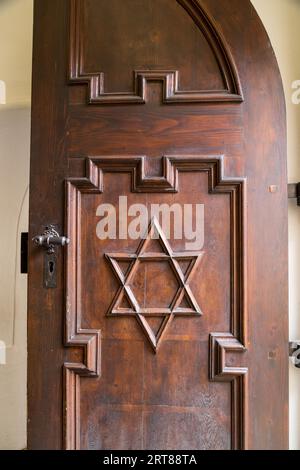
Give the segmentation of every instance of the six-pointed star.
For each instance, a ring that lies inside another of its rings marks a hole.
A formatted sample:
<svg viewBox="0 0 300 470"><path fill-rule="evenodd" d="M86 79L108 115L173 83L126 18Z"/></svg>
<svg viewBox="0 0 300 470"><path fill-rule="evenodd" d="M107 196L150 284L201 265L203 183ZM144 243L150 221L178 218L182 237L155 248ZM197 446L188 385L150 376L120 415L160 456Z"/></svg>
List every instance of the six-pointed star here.
<svg viewBox="0 0 300 470"><path fill-rule="evenodd" d="M120 283L120 287L111 305L107 314L109 316L135 316L154 350L156 352L167 328L175 316L199 316L203 314L190 288L189 283L204 253L200 252L174 253L157 220L153 218L150 224L148 230L137 251L135 254L117 253L105 254L117 278ZM178 288L169 308L141 308L132 289L131 285L140 263L151 262L167 261L174 273L178 282ZM162 318L162 322L157 333L154 332L147 321L147 317L158 317ZM147 251L151 242L153 239L158 241L161 247L161 252L152 252ZM122 270L120 263L127 262L129 266L126 271ZM182 262L187 263L188 267L184 272L180 264ZM126 300L126 307L121 305Z"/></svg>

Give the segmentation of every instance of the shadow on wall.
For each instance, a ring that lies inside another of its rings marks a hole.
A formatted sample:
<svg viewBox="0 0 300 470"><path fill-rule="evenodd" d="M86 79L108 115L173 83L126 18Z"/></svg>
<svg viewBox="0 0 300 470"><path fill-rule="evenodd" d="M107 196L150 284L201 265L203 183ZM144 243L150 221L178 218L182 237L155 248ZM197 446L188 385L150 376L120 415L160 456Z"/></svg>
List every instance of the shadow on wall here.
<svg viewBox="0 0 300 470"><path fill-rule="evenodd" d="M0 364L0 414L1 418L0 433L0 449L21 449L26 447L26 378L27 344L26 340L27 326L27 275L20 274L20 254L21 232L28 232L28 193L30 141L30 109L0 109L0 159L1 171L3 175L0 190L1 239L0 250L0 341L5 344L5 364Z"/></svg>

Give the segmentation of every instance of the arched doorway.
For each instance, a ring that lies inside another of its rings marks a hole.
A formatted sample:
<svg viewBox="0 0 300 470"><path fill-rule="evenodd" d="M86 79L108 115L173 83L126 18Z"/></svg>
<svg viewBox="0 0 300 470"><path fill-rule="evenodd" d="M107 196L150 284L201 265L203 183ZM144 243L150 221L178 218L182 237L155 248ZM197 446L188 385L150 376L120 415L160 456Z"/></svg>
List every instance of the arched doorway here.
<svg viewBox="0 0 300 470"><path fill-rule="evenodd" d="M70 238L69 247L50 250L30 248L29 315L29 448L68 448L73 449L200 449L287 448L287 217L285 108L280 74L264 28L249 1L173 0L115 1L36 1L35 22L32 166L31 181L31 236L41 234L49 226ZM197 213L204 214L204 244L192 251L187 248L187 234L175 236L175 206L191 227L197 227ZM107 222L107 232L99 237L96 229L103 206L116 210L118 228ZM143 226L144 220L136 217L146 209L146 229L137 237L130 236L130 225ZM127 222L120 224L120 197L126 199ZM167 207L171 222L170 233L162 221ZM155 218L149 217L151 206L159 206L160 214ZM45 418L51 423L49 429L42 426ZM275 387L276 394L270 396L269 389Z"/></svg>

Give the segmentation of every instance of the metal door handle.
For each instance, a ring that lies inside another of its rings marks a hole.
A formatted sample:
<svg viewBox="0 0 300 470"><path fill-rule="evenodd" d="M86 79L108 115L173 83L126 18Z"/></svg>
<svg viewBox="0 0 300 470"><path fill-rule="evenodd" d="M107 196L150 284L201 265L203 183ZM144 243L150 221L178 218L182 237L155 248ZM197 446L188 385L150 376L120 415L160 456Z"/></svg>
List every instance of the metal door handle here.
<svg viewBox="0 0 300 470"><path fill-rule="evenodd" d="M69 244L70 243L70 239L65 236L60 236L56 229L52 225L48 225L45 229L44 233L42 235L38 235L33 238L33 242L38 246L43 248L47 250L48 253L53 253L54 251L55 246L65 246Z"/></svg>

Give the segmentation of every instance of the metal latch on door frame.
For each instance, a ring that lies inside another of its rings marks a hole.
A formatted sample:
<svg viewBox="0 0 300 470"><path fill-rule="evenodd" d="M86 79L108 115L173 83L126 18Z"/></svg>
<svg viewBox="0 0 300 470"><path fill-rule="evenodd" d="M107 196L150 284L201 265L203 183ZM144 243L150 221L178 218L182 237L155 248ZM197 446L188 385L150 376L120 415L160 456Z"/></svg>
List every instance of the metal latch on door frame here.
<svg viewBox="0 0 300 470"><path fill-rule="evenodd" d="M291 359L295 367L300 369L300 340L296 341L294 341L289 343L289 356Z"/></svg>
<svg viewBox="0 0 300 470"><path fill-rule="evenodd" d="M300 182L298 183L296 183L288 184L288 198L291 199L296 199L297 201L297 205L300 206Z"/></svg>

